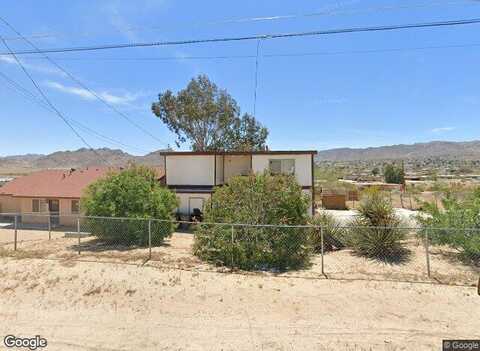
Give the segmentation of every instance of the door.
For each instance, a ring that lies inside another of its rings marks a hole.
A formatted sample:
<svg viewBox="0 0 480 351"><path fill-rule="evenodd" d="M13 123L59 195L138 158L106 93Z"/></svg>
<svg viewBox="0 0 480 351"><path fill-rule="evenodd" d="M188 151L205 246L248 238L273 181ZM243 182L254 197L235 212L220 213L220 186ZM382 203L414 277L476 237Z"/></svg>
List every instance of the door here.
<svg viewBox="0 0 480 351"><path fill-rule="evenodd" d="M53 199L54 200L50 199L52 200L48 200L48 205L50 216L50 220L52 225L59 225L60 221L59 214L59 200Z"/></svg>

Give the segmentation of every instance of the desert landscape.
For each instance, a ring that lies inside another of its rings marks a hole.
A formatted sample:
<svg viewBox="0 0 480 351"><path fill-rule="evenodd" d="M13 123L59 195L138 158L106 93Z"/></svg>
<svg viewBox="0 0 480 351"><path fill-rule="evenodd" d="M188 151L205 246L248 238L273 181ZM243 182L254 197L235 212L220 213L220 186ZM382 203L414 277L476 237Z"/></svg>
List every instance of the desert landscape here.
<svg viewBox="0 0 480 351"><path fill-rule="evenodd" d="M0 259L1 324L0 334L40 335L48 339L48 350L212 350L307 350L404 350L409 349L438 350L442 339L454 338L460 335L472 338L480 336L480 307L476 288L419 283L351 280L309 279L222 273L204 270L167 268L160 266L117 263L82 262L72 260L42 259L23 259L4 257Z"/></svg>

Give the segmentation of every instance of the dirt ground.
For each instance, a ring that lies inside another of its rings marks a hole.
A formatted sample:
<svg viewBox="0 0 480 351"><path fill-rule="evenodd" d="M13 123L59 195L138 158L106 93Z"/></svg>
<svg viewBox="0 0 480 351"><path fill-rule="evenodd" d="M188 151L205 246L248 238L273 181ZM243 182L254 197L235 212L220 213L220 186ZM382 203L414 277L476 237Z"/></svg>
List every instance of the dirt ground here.
<svg viewBox="0 0 480 351"><path fill-rule="evenodd" d="M480 299L474 287L445 286L421 283L346 281L258 276L200 271L189 271L121 263L82 262L66 260L0 258L0 336L11 334L23 336L40 335L48 340L48 350L411 350L439 350L443 338L480 338Z"/></svg>

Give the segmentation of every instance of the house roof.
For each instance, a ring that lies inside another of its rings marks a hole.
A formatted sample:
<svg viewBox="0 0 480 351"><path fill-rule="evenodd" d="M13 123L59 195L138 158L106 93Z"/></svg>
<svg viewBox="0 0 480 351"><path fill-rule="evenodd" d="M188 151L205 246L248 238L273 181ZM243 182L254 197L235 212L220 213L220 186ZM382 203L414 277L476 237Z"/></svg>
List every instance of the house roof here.
<svg viewBox="0 0 480 351"><path fill-rule="evenodd" d="M246 152L240 151L166 151L158 153L163 156L180 156L203 155L280 155L303 154L311 154L313 155L319 153L315 150L284 150L280 151L244 151Z"/></svg>
<svg viewBox="0 0 480 351"><path fill-rule="evenodd" d="M19 177L9 182L0 188L0 195L11 195L17 197L31 197L54 198L80 198L85 188L90 184L110 172L119 170L122 168L102 167L90 167L82 169L60 170L45 170L32 173L28 175ZM164 174L163 168L156 168L160 179Z"/></svg>

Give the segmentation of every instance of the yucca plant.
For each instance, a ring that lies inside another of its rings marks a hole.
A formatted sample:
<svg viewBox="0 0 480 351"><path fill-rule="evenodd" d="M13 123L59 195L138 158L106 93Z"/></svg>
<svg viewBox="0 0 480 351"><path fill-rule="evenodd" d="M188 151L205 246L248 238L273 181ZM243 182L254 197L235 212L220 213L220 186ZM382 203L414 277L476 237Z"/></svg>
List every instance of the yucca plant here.
<svg viewBox="0 0 480 351"><path fill-rule="evenodd" d="M316 226L312 230L310 237L311 245L316 253L321 252L321 236L323 230L323 243L324 251L329 251L337 249L341 249L345 247L346 235L345 227L332 215L326 212L321 212L311 219L310 225Z"/></svg>
<svg viewBox="0 0 480 351"><path fill-rule="evenodd" d="M359 254L365 256L390 261L401 260L407 252L403 242L407 232L401 228L401 220L395 213L393 208L389 202L380 191L372 191L364 194L359 210L359 214L350 224L348 241L353 250Z"/></svg>

